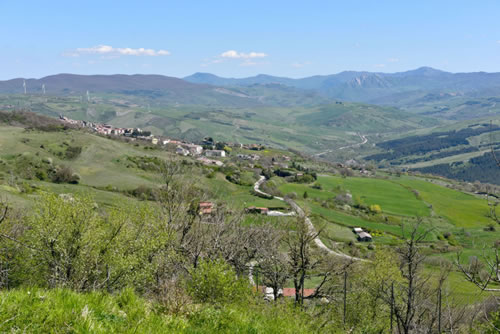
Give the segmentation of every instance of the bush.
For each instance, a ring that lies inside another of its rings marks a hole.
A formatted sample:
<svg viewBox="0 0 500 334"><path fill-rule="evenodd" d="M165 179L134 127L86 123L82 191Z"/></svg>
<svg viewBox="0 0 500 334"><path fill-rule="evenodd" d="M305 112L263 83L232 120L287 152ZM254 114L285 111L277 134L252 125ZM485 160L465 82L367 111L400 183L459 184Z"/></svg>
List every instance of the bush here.
<svg viewBox="0 0 500 334"><path fill-rule="evenodd" d="M251 290L248 285L246 278L238 278L232 267L223 260L202 260L197 267L190 271L191 278L188 282L187 287L188 292L192 297L196 301L204 303L219 304L231 303L240 300L249 294Z"/></svg>
<svg viewBox="0 0 500 334"><path fill-rule="evenodd" d="M371 210L369 211L375 214L378 214L382 212L380 205L376 204L372 205L370 205L369 209Z"/></svg>
<svg viewBox="0 0 500 334"><path fill-rule="evenodd" d="M80 155L82 151L82 147L76 146L70 146L66 149L65 154L65 156L63 156L67 159L74 159Z"/></svg>
<svg viewBox="0 0 500 334"><path fill-rule="evenodd" d="M317 189L320 190L322 189L322 185L318 182L316 182L311 186L313 189Z"/></svg>
<svg viewBox="0 0 500 334"><path fill-rule="evenodd" d="M484 231L488 231L492 232L496 231L496 228L494 224L490 224L486 227L484 227Z"/></svg>
<svg viewBox="0 0 500 334"><path fill-rule="evenodd" d="M141 200L154 200L156 196L155 197L155 193L154 189L148 187L143 185L141 185L137 187L137 188L130 191L129 192L131 195Z"/></svg>
<svg viewBox="0 0 500 334"><path fill-rule="evenodd" d="M60 168L52 175L52 182L57 183L63 183L78 184L80 179L80 176L74 173L73 172L71 168L66 166L64 166Z"/></svg>

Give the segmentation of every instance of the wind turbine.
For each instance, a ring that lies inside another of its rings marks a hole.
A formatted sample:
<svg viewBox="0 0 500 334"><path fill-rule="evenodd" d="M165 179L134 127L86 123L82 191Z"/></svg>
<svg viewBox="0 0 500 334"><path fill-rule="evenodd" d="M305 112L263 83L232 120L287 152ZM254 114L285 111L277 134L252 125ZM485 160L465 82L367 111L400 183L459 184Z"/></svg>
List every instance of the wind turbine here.
<svg viewBox="0 0 500 334"><path fill-rule="evenodd" d="M88 90L87 90L86 94L87 98L87 101L90 102L90 95Z"/></svg>
<svg viewBox="0 0 500 334"><path fill-rule="evenodd" d="M26 93L26 83L24 79L23 82L24 93L26 96L27 91Z"/></svg>
<svg viewBox="0 0 500 334"><path fill-rule="evenodd" d="M43 94L44 96L46 94L45 85L46 84L42 84L42 88Z"/></svg>

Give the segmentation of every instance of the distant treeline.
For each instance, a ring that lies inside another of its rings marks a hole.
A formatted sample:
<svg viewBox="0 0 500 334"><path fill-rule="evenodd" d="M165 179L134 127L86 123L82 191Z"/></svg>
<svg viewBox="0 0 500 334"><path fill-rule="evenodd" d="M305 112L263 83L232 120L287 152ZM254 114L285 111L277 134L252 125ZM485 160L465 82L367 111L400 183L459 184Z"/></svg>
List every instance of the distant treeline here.
<svg viewBox="0 0 500 334"><path fill-rule="evenodd" d="M443 150L452 147L469 144L466 138L480 135L480 134L498 130L500 128L496 125L482 124L480 128L475 128L469 127L458 131L438 132L423 136L411 136L400 139L387 141L377 144L377 146L390 152L375 154L367 157L364 159L379 161L396 159L407 156L416 155L423 155L429 152Z"/></svg>
<svg viewBox="0 0 500 334"><path fill-rule="evenodd" d="M492 183L500 185L500 169L497 165L492 153L487 153L481 156L470 159L468 163L458 162L451 164L441 164L422 168L414 169L424 173L439 175L449 178L457 179L465 181L478 181L486 183ZM496 157L500 156L500 151L496 151Z"/></svg>
<svg viewBox="0 0 500 334"><path fill-rule="evenodd" d="M428 157L424 157L406 160L406 163L414 163L424 161L428 161L447 157L456 155L461 154L479 151L480 150L476 147L471 146L460 149L451 151L438 152L440 153L438 153L429 155Z"/></svg>

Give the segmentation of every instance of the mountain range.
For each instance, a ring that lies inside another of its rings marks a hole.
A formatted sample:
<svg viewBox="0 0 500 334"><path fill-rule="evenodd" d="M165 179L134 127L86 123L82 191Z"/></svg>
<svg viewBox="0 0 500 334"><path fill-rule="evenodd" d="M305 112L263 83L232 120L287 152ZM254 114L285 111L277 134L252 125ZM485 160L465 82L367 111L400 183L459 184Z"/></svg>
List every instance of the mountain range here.
<svg viewBox="0 0 500 334"><path fill-rule="evenodd" d="M165 104L185 104L224 105L236 107L310 105L324 104L337 100L404 106L413 105L417 103L453 98L459 96L478 98L496 96L500 96L500 73L475 72L471 73L451 73L427 67L423 67L410 71L395 73L345 71L337 74L313 76L297 79L260 74L256 76L245 78L224 78L208 73L196 73L182 79L160 75L87 75L65 74L53 75L38 79L27 79L19 78L0 82L0 93L14 94L23 93L25 80L28 93L40 94L44 85L47 94L58 95L83 95L88 91L92 93L112 93L141 96L154 99Z"/></svg>
<svg viewBox="0 0 500 334"><path fill-rule="evenodd" d="M262 74L252 77L238 79L232 78L223 78L207 73L196 73L183 79L193 83L223 86L248 86L274 83L318 92L322 95L329 98L372 103L385 103L392 104L403 96L414 95L419 96L425 93L446 93L454 95L464 95L476 97L494 96L500 94L500 73L475 72L471 73L451 73L427 67L423 67L410 71L395 73L367 72L346 71L330 75L320 75L297 79L271 76Z"/></svg>

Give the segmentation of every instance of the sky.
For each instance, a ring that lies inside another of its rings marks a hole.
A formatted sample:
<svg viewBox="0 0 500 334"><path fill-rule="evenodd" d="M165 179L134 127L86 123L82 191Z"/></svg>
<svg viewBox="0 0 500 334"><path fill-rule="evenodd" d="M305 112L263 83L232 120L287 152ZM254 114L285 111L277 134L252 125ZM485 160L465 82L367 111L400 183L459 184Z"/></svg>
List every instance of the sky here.
<svg viewBox="0 0 500 334"><path fill-rule="evenodd" d="M35 78L61 73L94 74L126 74L145 73L182 77L198 72L206 72L226 77L246 77L262 73L295 78L336 73L347 70L379 72L399 72L426 66L452 72L470 72L475 71L500 72L500 1L422 0L416 1L352 0L348 1L282 0L226 1L210 0L190 1L126 1L95 0L79 1L18 1L0 0L0 80L22 77Z"/></svg>

